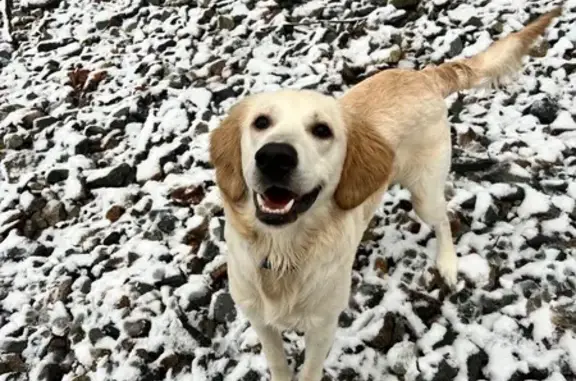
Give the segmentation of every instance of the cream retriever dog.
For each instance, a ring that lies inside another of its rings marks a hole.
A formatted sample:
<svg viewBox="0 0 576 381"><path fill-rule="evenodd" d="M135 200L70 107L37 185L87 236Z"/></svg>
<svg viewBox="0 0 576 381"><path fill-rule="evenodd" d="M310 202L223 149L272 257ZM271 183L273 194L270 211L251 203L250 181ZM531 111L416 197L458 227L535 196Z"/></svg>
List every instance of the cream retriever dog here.
<svg viewBox="0 0 576 381"><path fill-rule="evenodd" d="M436 231L437 243L436 267L448 285L453 286L457 283L457 260L446 209L444 189L451 162L451 140L444 98L454 92L492 83L520 68L523 57L561 10L557 9L544 15L523 29L495 43L484 52L471 58L446 63L419 71L394 69L381 72L359 83L338 99L310 91L286 90L249 96L232 107L222 124L211 133L210 153L223 203L226 218L225 237L229 251L228 268L231 295L258 335L274 381L289 381L292 377L283 348L281 330L294 329L305 333L305 359L299 381L317 381L321 379L324 361L332 344L339 316L349 301L352 265L359 242L384 193L391 183L399 183L410 191L414 208L419 217Z"/></svg>

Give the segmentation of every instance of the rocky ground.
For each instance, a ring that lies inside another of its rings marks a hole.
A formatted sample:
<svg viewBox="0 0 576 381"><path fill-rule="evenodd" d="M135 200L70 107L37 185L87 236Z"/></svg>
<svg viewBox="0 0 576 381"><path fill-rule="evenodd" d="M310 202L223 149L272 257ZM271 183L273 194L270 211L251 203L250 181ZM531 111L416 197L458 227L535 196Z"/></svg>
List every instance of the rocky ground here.
<svg viewBox="0 0 576 381"><path fill-rule="evenodd" d="M216 126L230 105L245 94L287 87L313 89L337 95L378 70L394 67L415 67L473 54L557 4L553 1L497 0L334 0L293 1L211 0L23 0L15 2L12 17L14 45L0 41L0 380L78 381L227 380L257 381L269 378L255 333L236 309L227 291L225 243L222 238L223 216L207 153L208 132ZM460 289L449 295L433 269L434 235L413 213L406 190L393 186L359 249L353 273L353 297L341 320L334 347L326 363L326 380L434 380L555 381L576 380L576 199L576 26L576 0L565 1L566 12L537 47L516 80L502 90L460 93L449 98L455 158L447 192L460 262ZM303 337L295 333L286 333L286 349L296 370L303 363Z"/></svg>

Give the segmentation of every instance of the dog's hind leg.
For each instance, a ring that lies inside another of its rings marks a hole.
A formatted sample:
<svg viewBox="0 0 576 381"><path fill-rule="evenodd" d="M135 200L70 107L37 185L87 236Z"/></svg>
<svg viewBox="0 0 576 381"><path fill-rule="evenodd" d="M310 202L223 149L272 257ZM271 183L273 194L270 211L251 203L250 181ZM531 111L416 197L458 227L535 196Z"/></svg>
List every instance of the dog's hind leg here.
<svg viewBox="0 0 576 381"><path fill-rule="evenodd" d="M446 206L445 193L445 183L450 167L451 151L449 147L441 150L435 150L440 157L434 157L416 164L417 168L412 168L411 172L416 174L408 184L402 184L410 191L413 205L416 213L424 222L434 229L436 234L437 246L436 267L443 279L449 287L454 288L457 283L457 258ZM447 128L443 126L437 128Z"/></svg>

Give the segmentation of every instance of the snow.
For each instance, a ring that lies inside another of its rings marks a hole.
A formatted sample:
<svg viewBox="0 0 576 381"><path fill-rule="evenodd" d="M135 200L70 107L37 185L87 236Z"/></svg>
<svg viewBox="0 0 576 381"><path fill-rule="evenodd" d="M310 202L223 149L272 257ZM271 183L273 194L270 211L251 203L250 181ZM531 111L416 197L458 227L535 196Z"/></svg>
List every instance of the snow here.
<svg viewBox="0 0 576 381"><path fill-rule="evenodd" d="M526 193L524 199L519 207L517 213L520 218L526 218L539 213L543 213L548 211L550 202L549 198L546 195L531 188L524 188Z"/></svg>
<svg viewBox="0 0 576 381"><path fill-rule="evenodd" d="M535 340L539 341L550 338L553 336L555 329L552 323L551 318L551 312L549 306L544 306L539 309L533 312L530 316L530 320L534 326L533 334Z"/></svg>
<svg viewBox="0 0 576 381"><path fill-rule="evenodd" d="M467 255L459 260L458 265L458 271L464 274L466 278L470 280L476 284L480 286L488 282L490 273L490 268L487 261L482 257L479 254L473 253Z"/></svg>

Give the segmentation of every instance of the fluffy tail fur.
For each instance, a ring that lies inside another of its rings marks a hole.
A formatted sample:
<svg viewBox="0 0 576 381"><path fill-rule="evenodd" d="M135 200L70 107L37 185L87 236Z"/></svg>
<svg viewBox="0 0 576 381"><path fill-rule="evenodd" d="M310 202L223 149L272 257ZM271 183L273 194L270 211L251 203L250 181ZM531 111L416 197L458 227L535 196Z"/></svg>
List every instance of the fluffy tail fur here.
<svg viewBox="0 0 576 381"><path fill-rule="evenodd" d="M562 13L563 8L559 7L541 16L521 30L493 43L486 51L467 59L447 62L436 67L427 67L422 71L433 76L434 80L443 96L447 96L454 92L477 87L481 87L494 84L518 71L522 66L522 58L530 52L532 46L539 36L543 35L550 23Z"/></svg>

